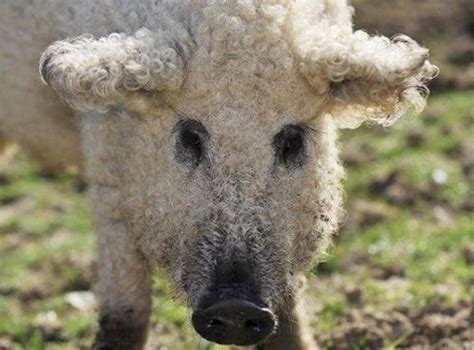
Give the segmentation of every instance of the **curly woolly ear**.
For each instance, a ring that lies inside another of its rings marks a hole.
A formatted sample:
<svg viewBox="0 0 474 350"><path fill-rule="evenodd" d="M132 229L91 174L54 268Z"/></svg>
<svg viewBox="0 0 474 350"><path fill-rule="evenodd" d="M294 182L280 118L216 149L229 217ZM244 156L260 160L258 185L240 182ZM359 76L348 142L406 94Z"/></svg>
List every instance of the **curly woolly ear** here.
<svg viewBox="0 0 474 350"><path fill-rule="evenodd" d="M304 34L315 34L311 38L312 45L307 44L299 49L303 59L301 70L309 82L319 94L325 94L328 98L328 111L334 118L340 127L356 128L364 121L370 121L387 126L392 124L410 110L420 112L424 107L429 91L425 84L438 75L438 68L428 62L428 50L421 47L409 37L400 35L391 40L382 36L371 37L363 31L352 32L352 28L335 25L329 25Z"/></svg>
<svg viewBox="0 0 474 350"><path fill-rule="evenodd" d="M132 36L114 33L109 36L96 39L89 35L85 35L53 43L43 54L40 61L40 71L43 81L55 90L63 100L74 108L81 110L94 110L105 111L112 105L124 100L129 93L140 90L147 91L175 90L179 88L183 80L184 70L183 47L160 34L154 33L145 29L141 29Z"/></svg>

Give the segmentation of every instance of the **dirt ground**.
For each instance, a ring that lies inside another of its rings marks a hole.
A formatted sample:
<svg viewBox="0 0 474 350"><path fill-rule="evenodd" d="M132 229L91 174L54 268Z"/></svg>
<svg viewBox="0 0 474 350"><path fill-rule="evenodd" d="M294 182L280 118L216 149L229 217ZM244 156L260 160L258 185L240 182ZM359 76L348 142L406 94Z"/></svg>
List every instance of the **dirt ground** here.
<svg viewBox="0 0 474 350"><path fill-rule="evenodd" d="M316 333L316 338L323 349L347 350L358 349L472 349L474 345L474 305L470 299L464 299L458 300L451 304L446 303L446 299L442 295L450 292L439 290L440 294L419 309L414 309L402 304L386 310L367 307L367 296L366 285L345 287L343 292L350 310L336 327L327 332ZM345 262L348 270L371 266L373 277L384 282L388 288L402 288L408 284L403 265L397 265L380 267L373 264L368 253L345 257ZM470 260L474 246L470 245L466 253Z"/></svg>

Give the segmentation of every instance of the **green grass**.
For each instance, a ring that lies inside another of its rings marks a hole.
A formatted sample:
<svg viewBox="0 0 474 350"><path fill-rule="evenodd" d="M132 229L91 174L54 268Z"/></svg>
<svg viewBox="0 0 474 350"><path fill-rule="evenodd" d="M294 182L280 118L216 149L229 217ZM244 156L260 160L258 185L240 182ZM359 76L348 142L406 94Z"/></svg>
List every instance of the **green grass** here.
<svg viewBox="0 0 474 350"><path fill-rule="evenodd" d="M474 189L463 171L463 159L459 152L462 143L468 143L474 132L473 108L474 90L433 96L424 117L408 117L389 130L373 126L346 131L342 135L343 142L353 148L367 149L374 161L362 161L347 169L346 191L348 216L357 215L357 202L362 200L388 213L373 221L364 219L343 229L328 260L316 268L310 276L310 300L318 317L314 324L318 332L329 332L344 322L353 307L345 295L347 288L362 286L365 308L379 310L391 310L401 306L414 311L436 300L448 305L462 299L469 300L474 280L474 270L463 258L462 251L474 238L473 214L462 208L464 203L474 196ZM0 339L7 336L18 349L68 349L87 348L93 337L95 322L95 311L78 311L65 301L64 294L74 290L89 289L94 278L95 242L87 197L73 190L74 178L67 176L51 179L40 178L38 168L19 151L13 151L0 162L0 189ZM161 345L173 349L227 349L211 345L199 339L190 326L188 309L171 298L171 287L157 276L155 283L154 309L152 319L153 337ZM385 191L373 191L374 180L387 178L394 170L398 171L398 182L419 194L409 203L400 204ZM44 338L37 324L39 315L55 311L60 328L57 339L51 341ZM380 278L375 272L395 267L402 271L398 279ZM433 184L433 175L440 171L447 176L441 185ZM422 135L419 144L411 147L407 139L414 134ZM394 338L387 349L395 349L402 340ZM359 348L364 348L364 338L357 341Z"/></svg>

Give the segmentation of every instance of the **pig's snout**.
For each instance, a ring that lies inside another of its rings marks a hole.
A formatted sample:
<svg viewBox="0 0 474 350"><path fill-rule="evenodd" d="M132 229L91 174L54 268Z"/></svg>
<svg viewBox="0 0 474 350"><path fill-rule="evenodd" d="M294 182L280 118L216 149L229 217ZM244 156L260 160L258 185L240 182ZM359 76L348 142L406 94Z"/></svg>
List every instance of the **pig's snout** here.
<svg viewBox="0 0 474 350"><path fill-rule="evenodd" d="M192 322L197 333L208 340L219 344L243 346L254 345L262 342L275 330L276 318L270 309L271 299L262 297L262 288L258 265L247 252L234 251L216 259L216 263L210 277L210 283L203 293L198 297L192 317Z"/></svg>
<svg viewBox="0 0 474 350"><path fill-rule="evenodd" d="M216 343L230 345L246 346L259 343L266 339L273 331L275 326L275 315L267 308L261 307L249 301L242 299L231 299L217 302L203 309L199 309L194 312L192 316L193 325L196 331L203 337L208 340Z"/></svg>

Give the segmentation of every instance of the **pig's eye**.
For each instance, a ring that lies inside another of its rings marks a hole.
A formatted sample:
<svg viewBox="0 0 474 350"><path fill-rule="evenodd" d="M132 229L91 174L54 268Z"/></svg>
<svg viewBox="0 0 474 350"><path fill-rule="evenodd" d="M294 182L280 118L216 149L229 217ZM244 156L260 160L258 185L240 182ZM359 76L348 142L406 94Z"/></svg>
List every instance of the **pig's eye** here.
<svg viewBox="0 0 474 350"><path fill-rule="evenodd" d="M273 142L273 146L275 150L276 161L288 168L296 168L301 167L304 165L306 157L305 152L305 144L304 140L305 134L305 129L299 125L285 125L274 137Z"/></svg>
<svg viewBox="0 0 474 350"><path fill-rule="evenodd" d="M176 129L177 134L176 149L176 157L179 162L193 166L197 166L202 161L205 156L205 142L208 137L208 133L205 127L198 120L188 119L178 122Z"/></svg>

